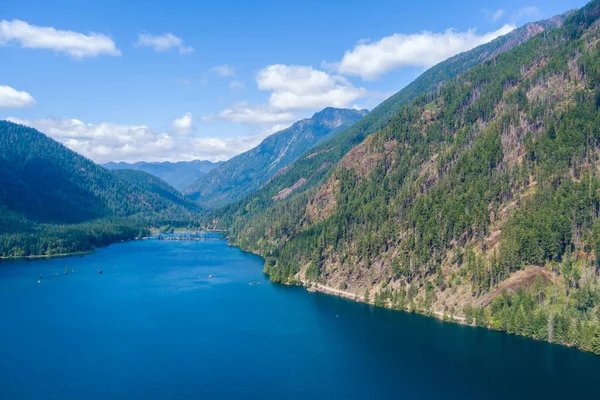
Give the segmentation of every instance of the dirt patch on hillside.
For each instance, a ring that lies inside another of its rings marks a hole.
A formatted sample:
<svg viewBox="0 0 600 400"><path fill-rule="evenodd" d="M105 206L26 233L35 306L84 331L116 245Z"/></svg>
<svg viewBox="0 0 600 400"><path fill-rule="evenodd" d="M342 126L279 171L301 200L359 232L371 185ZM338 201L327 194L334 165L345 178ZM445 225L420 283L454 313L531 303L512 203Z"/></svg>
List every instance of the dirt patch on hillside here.
<svg viewBox="0 0 600 400"><path fill-rule="evenodd" d="M311 159L320 154L326 153L331 151L334 149L330 148L328 149L327 149L315 152L315 153L310 154L304 158L308 159Z"/></svg>
<svg viewBox="0 0 600 400"><path fill-rule="evenodd" d="M280 190L277 195L276 195L271 198L275 201L284 199L289 196L292 192L305 184L307 180L304 178L300 178L293 186Z"/></svg>
<svg viewBox="0 0 600 400"><path fill-rule="evenodd" d="M397 142L393 140L388 141L383 144L383 149L373 148L373 141L374 135L368 137L360 144L356 146L346 154L346 156L341 160L340 164L348 169L354 170L359 177L362 178L367 177L376 167L381 160L385 157L389 157L394 155L396 150Z"/></svg>
<svg viewBox="0 0 600 400"><path fill-rule="evenodd" d="M552 278L552 274L544 268L535 266L527 266L527 267L512 274L509 278L504 281L488 294L477 301L477 306L487 307L493 300L496 297L506 290L508 294L513 294L520 288L530 288L535 282L537 277L540 276L546 285Z"/></svg>
<svg viewBox="0 0 600 400"><path fill-rule="evenodd" d="M322 186L309 201L306 210L311 222L315 223L325 219L332 215L337 205L336 192L339 187L339 180L333 175L326 185Z"/></svg>

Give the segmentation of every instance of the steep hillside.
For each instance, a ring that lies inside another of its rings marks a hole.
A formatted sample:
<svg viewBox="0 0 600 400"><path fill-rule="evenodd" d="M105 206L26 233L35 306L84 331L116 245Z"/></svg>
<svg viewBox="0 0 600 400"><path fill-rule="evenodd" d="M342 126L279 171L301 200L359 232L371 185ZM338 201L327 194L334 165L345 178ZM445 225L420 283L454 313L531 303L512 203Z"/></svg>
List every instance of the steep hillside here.
<svg viewBox="0 0 600 400"><path fill-rule="evenodd" d="M183 161L179 162L138 162L134 163L118 162L119 163L111 162L102 165L109 170L122 169L127 169L143 171L158 177L182 193L193 183L202 176L223 163L221 162L214 162L207 161L195 160L187 162Z"/></svg>
<svg viewBox="0 0 600 400"><path fill-rule="evenodd" d="M128 239L133 230L136 236L143 227L160 220L190 220L198 209L196 205L185 199L176 191L157 178L142 172L132 171L110 171L79 155L34 129L0 120L0 207L3 211L0 220L0 256L42 254L68 251L73 240L65 239L68 226L80 226L90 221L106 221L102 223L96 222L92 230L80 235L101 236L103 241L110 236L107 232L118 232L121 226ZM62 231L61 243L55 248L44 240L51 236L57 240L59 234L54 232ZM57 230L58 224L66 227ZM106 230L99 229L102 224Z"/></svg>
<svg viewBox="0 0 600 400"><path fill-rule="evenodd" d="M545 32L474 67L400 108L385 126L347 153L319 185L309 191L246 203L244 209L229 207L218 222L230 228L238 244L266 256L265 270L273 281L310 284L345 292L347 296L383 306L461 318L467 322L600 353L600 294L597 287L600 264L600 77L599 32L600 1L596 0L566 18L564 25Z"/></svg>
<svg viewBox="0 0 600 400"><path fill-rule="evenodd" d="M471 68L495 57L527 41L531 38L547 29L560 26L571 11L547 20L527 24L503 36L469 51L457 55L429 69L410 84L380 104L358 122L329 140L319 144L303 154L287 168L276 175L268 184L225 212L225 217L240 210L261 211L281 191L291 187L304 178L305 182L296 192L307 191L329 174L334 167L348 151L361 142L369 135L383 128L398 111L403 106L419 96L437 89L453 78Z"/></svg>
<svg viewBox="0 0 600 400"><path fill-rule="evenodd" d="M159 214L160 218L172 217L176 218L183 215L188 215L190 210L195 211L199 210L198 205L184 196L163 180L147 172L135 170L115 170L110 172L120 180L126 183L139 192L143 193L143 199L144 203Z"/></svg>
<svg viewBox="0 0 600 400"><path fill-rule="evenodd" d="M208 206L223 205L239 199L245 195L254 191L289 164L295 160L303 153L321 141L332 137L341 131L354 124L367 114L367 110L359 110L326 108L311 117L297 122L290 127L268 137L255 148L233 158L196 181L186 192L189 197L197 200L202 204Z"/></svg>

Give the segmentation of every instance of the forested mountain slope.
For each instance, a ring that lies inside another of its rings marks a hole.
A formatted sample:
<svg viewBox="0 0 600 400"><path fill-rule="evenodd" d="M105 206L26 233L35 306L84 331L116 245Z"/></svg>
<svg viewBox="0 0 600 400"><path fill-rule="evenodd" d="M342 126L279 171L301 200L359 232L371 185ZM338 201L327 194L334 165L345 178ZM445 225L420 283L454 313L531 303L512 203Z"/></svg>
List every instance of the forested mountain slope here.
<svg viewBox="0 0 600 400"><path fill-rule="evenodd" d="M128 238L134 230L136 236L142 227L158 221L189 220L199 208L161 180L143 172L133 171L110 171L79 155L34 129L0 120L0 207L3 211L0 215L0 255L19 255L42 254L72 250L70 244L74 240L65 232L70 225L102 220L104 223L95 222L94 229L81 235L103 236L102 226L106 226L106 231L117 232L122 228ZM60 241L55 247L45 240L50 237ZM58 230L57 225L66 225Z"/></svg>
<svg viewBox="0 0 600 400"><path fill-rule="evenodd" d="M315 189L279 200L249 202L242 208L228 208L219 222L230 229L238 245L266 256L265 270L275 282L314 282L351 293L378 305L467 318L467 322L600 353L600 294L597 287L600 264L600 65L600 1L596 0L567 17L563 25L542 33L508 51L496 55L403 106L387 124L349 152Z"/></svg>
<svg viewBox="0 0 600 400"><path fill-rule="evenodd" d="M198 200L202 205L211 206L223 205L239 199L245 195L254 191L289 164L295 160L303 153L321 141L328 139L354 124L367 114L368 110L326 108L310 117L297 122L288 128L273 134L268 137L256 147L229 160L206 175L199 178L186 192L190 198Z"/></svg>
<svg viewBox="0 0 600 400"><path fill-rule="evenodd" d="M271 199L282 191L295 186L295 192L299 192L309 190L331 172L334 167L348 151L361 142L370 134L383 128L398 111L403 106L422 94L435 90L459 74L477 65L519 45L547 29L560 26L570 11L547 20L527 24L486 44L455 56L429 69L410 84L380 104L354 125L338 134L330 140L321 143L303 154L287 168L279 173L261 188L227 210L223 215L227 216L242 210L251 214L256 212L260 213L272 203Z"/></svg>
<svg viewBox="0 0 600 400"><path fill-rule="evenodd" d="M143 171L158 177L182 193L185 190L200 177L222 164L222 162L213 162L201 160L195 160L191 161L171 162L138 162L134 163L118 162L110 162L102 165L106 168L111 170L120 169L129 169Z"/></svg>

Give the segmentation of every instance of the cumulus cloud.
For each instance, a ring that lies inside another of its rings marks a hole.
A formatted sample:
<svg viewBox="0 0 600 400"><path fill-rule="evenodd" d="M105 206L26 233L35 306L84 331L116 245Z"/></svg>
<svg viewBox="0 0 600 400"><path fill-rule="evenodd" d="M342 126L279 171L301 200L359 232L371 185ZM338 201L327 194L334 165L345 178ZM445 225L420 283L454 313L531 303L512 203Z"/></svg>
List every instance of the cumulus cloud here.
<svg viewBox="0 0 600 400"><path fill-rule="evenodd" d="M504 25L503 27L495 31L479 35L475 30L459 32L449 29L442 33L436 33L427 31L415 34L394 34L373 42L360 41L352 50L346 51L341 61L334 63L326 63L324 64L342 74L359 76L367 80L372 80L394 69L405 67L430 67L452 56L488 42L513 30L516 26L510 25Z"/></svg>
<svg viewBox="0 0 600 400"><path fill-rule="evenodd" d="M258 105L250 105L245 102L235 104L214 115L203 116L202 121L211 121L218 120L239 123L247 123L263 125L263 132L273 133L292 121L296 121L296 116L290 111L297 110L312 110L321 109L329 106L336 107L346 107L355 100L368 95L367 90L363 88L356 88L344 77L337 75L332 75L309 66L274 64L259 70L256 76L256 82L259 89L270 92L268 104ZM233 81L229 84L231 89L244 88L243 82Z"/></svg>
<svg viewBox="0 0 600 400"><path fill-rule="evenodd" d="M114 161L134 162L139 161L177 161L198 159L216 161L226 160L240 153L255 147L269 133L261 132L252 135L223 138L210 136L190 135L179 136L156 131L144 125L123 125L111 123L92 124L73 119L46 118L27 120L8 118L9 121L29 126L37 129L63 144L69 148L99 163Z"/></svg>
<svg viewBox="0 0 600 400"><path fill-rule="evenodd" d="M291 121L295 120L296 118L292 113L284 111L273 109L269 107L252 107L244 102L235 104L232 106L223 110L215 115L201 117L204 121L219 120L223 120L233 122L250 123L267 124Z"/></svg>
<svg viewBox="0 0 600 400"><path fill-rule="evenodd" d="M235 67L229 65L227 64L223 64L225 65L215 66L210 69L210 72L214 73L222 77L231 77L235 76L236 72Z"/></svg>
<svg viewBox="0 0 600 400"><path fill-rule="evenodd" d="M356 99L366 96L367 92L365 88L356 88L344 77L337 75L331 75L323 71L315 69L310 66L303 66L276 64L265 67L257 73L256 80L259 89L271 92L269 102L270 106L280 110L301 109L320 109L328 106L339 107L345 107Z"/></svg>
<svg viewBox="0 0 600 400"><path fill-rule="evenodd" d="M266 137L274 133L278 132L287 128L291 126L291 123L282 123L280 124L276 124L269 126L265 127L262 131L263 138L264 137Z"/></svg>
<svg viewBox="0 0 600 400"><path fill-rule="evenodd" d="M35 104L35 100L28 92L15 90L13 87L0 85L0 108L21 108L31 106Z"/></svg>
<svg viewBox="0 0 600 400"><path fill-rule="evenodd" d="M190 133L194 130L192 118L192 114L188 111L184 116L174 119L171 125L174 133L179 134L186 135Z"/></svg>
<svg viewBox="0 0 600 400"><path fill-rule="evenodd" d="M482 12L487 20L491 22L496 22L501 19L504 15L506 10L502 9L493 10L483 9Z"/></svg>
<svg viewBox="0 0 600 400"><path fill-rule="evenodd" d="M134 44L135 47L149 47L158 52L163 52L177 48L180 54L189 54L194 51L193 47L184 45L183 39L170 33L162 35L154 35L146 33L138 34L138 40Z"/></svg>
<svg viewBox="0 0 600 400"><path fill-rule="evenodd" d="M156 155L172 151L175 146L174 139L167 134L158 133L146 126L140 125L122 125L110 123L90 124L74 119L43 118L30 120L23 120L15 118L8 118L9 121L33 127L53 138L73 150L97 162L104 162L116 160L131 161L144 158L149 155Z"/></svg>
<svg viewBox="0 0 600 400"><path fill-rule="evenodd" d="M192 143L192 149L195 159L207 159L213 161L226 160L243 152L247 151L257 146L267 135L259 134L260 135L241 136L228 138L204 137L196 138Z"/></svg>
<svg viewBox="0 0 600 400"><path fill-rule="evenodd" d="M0 23L0 46L5 46L11 44L15 44L24 48L39 49L46 49L66 53L72 57L80 59L87 57L95 57L101 55L107 55L116 56L121 54L112 39L102 34L94 33L85 34L71 31L59 30L52 27L38 27L19 20L11 20L13 21L2 20Z"/></svg>

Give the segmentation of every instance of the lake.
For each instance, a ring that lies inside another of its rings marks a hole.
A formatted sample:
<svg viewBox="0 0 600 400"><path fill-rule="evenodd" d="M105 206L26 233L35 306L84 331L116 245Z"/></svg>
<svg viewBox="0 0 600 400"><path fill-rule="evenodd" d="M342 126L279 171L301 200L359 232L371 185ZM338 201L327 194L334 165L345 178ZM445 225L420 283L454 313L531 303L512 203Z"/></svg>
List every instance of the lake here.
<svg viewBox="0 0 600 400"><path fill-rule="evenodd" d="M147 240L113 245L86 256L30 261L13 261L0 263L0 398L5 399L236 399L264 399L533 398L597 398L600 357L571 349L496 332L439 321L433 318L382 309L294 287L271 284L262 273L262 259L219 241L195 242ZM71 273L63 274L67 264Z"/></svg>

